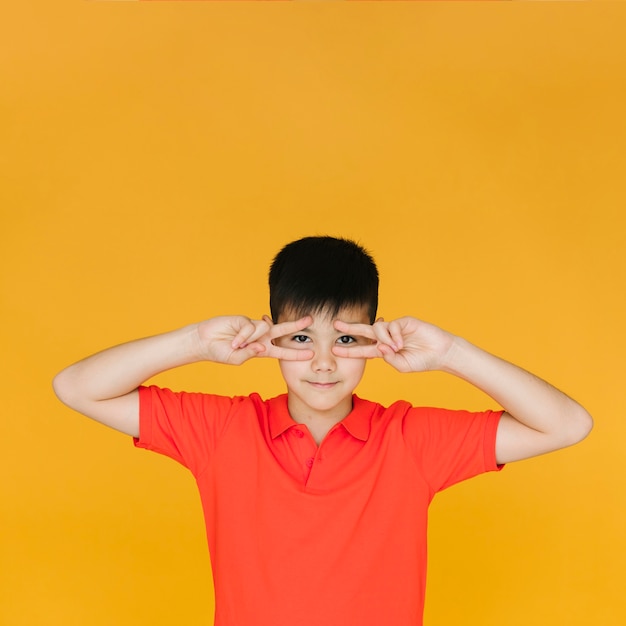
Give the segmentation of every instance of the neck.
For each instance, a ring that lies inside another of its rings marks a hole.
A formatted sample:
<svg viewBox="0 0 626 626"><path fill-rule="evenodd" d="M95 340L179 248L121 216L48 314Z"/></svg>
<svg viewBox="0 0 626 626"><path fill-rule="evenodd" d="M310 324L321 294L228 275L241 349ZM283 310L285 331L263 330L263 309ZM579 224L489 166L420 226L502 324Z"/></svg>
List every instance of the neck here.
<svg viewBox="0 0 626 626"><path fill-rule="evenodd" d="M333 426L345 418L352 410L352 397L346 398L346 401L339 405L327 410L320 410L304 405L296 398L290 395L288 398L288 406L289 412L293 420L300 424L306 425L318 446Z"/></svg>

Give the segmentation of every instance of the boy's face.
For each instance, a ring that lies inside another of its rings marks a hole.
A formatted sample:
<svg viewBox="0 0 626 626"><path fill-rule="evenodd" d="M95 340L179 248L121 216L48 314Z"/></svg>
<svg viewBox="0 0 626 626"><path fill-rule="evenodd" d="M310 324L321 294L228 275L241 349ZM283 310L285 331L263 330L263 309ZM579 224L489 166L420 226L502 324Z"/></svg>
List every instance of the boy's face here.
<svg viewBox="0 0 626 626"><path fill-rule="evenodd" d="M308 327L294 335L283 336L275 340L276 345L290 348L312 350L314 354L313 359L302 361L280 361L281 372L288 389L288 404L291 416L297 421L306 421L320 417L339 421L349 414L352 409L352 395L363 375L365 367L365 359L338 357L333 354L332 349L335 345L369 344L370 340L363 337L346 335L333 327L335 319L352 323L370 324L366 307L342 309L334 319L323 312L312 315L313 321ZM278 321L283 322L296 318L282 314Z"/></svg>

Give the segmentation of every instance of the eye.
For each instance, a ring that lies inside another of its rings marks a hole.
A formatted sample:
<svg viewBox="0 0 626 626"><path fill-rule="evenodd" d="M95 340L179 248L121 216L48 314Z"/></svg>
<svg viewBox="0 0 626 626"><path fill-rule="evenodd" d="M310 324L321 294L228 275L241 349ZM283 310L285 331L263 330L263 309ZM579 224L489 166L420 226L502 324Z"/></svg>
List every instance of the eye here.
<svg viewBox="0 0 626 626"><path fill-rule="evenodd" d="M337 340L337 342L343 345L348 345L356 342L356 341L355 337L345 335L340 337Z"/></svg>
<svg viewBox="0 0 626 626"><path fill-rule="evenodd" d="M301 344L309 341L309 337L305 335L296 335L292 337L293 342Z"/></svg>

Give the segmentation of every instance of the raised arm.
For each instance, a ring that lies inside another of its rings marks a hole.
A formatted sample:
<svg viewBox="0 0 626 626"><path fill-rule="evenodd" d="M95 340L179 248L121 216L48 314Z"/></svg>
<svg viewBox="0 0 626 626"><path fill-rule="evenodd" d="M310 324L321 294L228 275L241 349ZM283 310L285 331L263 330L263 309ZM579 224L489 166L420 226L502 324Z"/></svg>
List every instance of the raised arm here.
<svg viewBox="0 0 626 626"><path fill-rule="evenodd" d="M578 443L588 435L593 425L592 418L583 407L567 395L533 374L513 364L486 352L466 341L457 337L442 369L464 379L485 392L500 404L505 410L498 427L496 442L496 460L500 464L519 460L546 453Z"/></svg>
<svg viewBox="0 0 626 626"><path fill-rule="evenodd" d="M500 464L528 458L575 444L586 437L593 425L592 417L581 405L545 381L517 366L485 351L461 338L446 332L431 324L409 317L405 317L388 323L380 320L372 326L348 324L336 321L336 327L343 332L366 336L375 342L370 346L333 348L337 356L381 357L401 372L415 372L431 370L445 371L464 379L489 395L505 409L498 428L496 443L496 459Z"/></svg>
<svg viewBox="0 0 626 626"><path fill-rule="evenodd" d="M300 360L311 358L310 351L291 350L274 346L272 340L281 335L299 331L310 323L310 318L272 326L263 320L252 320L240 315L215 318L163 334L134 341L113 347L86 358L64 369L54 378L53 388L60 400L73 409L110 427L132 436L139 436L139 404L137 388L148 379L161 372L183 365L204 360L228 364L238 365L255 356Z"/></svg>

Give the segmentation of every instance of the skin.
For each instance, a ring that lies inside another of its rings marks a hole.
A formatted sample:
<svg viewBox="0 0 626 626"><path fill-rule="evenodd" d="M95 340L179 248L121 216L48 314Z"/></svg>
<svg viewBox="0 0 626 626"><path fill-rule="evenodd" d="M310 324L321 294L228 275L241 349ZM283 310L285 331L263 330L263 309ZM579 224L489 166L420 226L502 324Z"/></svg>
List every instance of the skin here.
<svg viewBox="0 0 626 626"><path fill-rule="evenodd" d="M295 421L307 425L318 445L332 427L352 410L352 395L363 374L367 359L380 358L399 371L406 373L440 370L459 377L482 390L505 409L497 431L496 458L499 464L531 457L575 444L590 433L593 422L586 410L572 399L536 376L475 346L461 338L413 317L404 317L388 322L381 318L370 326L364 309L342 309L335 320L323 312L295 320L284 314L275 325L268 317L256 321L243 316L218 317L174 331L110 348L68 367L56 376L53 385L58 397L70 407L104 424L133 436L139 436L139 404L137 387L156 374L178 366L204 360L239 366L251 358L277 358L287 386L289 410Z"/></svg>
<svg viewBox="0 0 626 626"><path fill-rule="evenodd" d="M250 358L265 357L287 360L304 360L312 357L312 352L282 348L272 344L274 339L284 334L295 333L308 325L310 318L273 325L264 320L252 320L244 316L222 316L166 333L133 341L104 350L65 368L53 380L54 391L62 402L82 414L119 431L135 437L139 437L139 400L138 387L150 378L161 372L183 365L201 361L208 361L239 366Z"/></svg>
<svg viewBox="0 0 626 626"><path fill-rule="evenodd" d="M499 423L496 441L496 460L501 464L536 456L575 444L587 436L593 425L592 417L581 405L548 383L529 372L483 350L461 338L413 317L404 317L387 323L381 318L374 325L350 324L337 320L334 326L340 331L371 339L371 345L334 348L335 355L351 358L381 358L401 372L443 371L459 377L480 389L496 401L505 411Z"/></svg>
<svg viewBox="0 0 626 626"><path fill-rule="evenodd" d="M312 358L302 361L280 360L281 373L286 383L288 392L288 406L290 414L296 422L306 425L318 445L333 425L339 422L352 411L352 395L364 374L366 362L364 358L348 356L338 356L333 349L337 347L359 347L364 348L372 344L372 340L360 335L353 335L342 332L335 327L334 320L325 312L311 316L312 322L296 334L279 337L275 343L280 347L313 352ZM364 309L347 309L340 312L341 318L350 324L367 325L368 317Z"/></svg>

